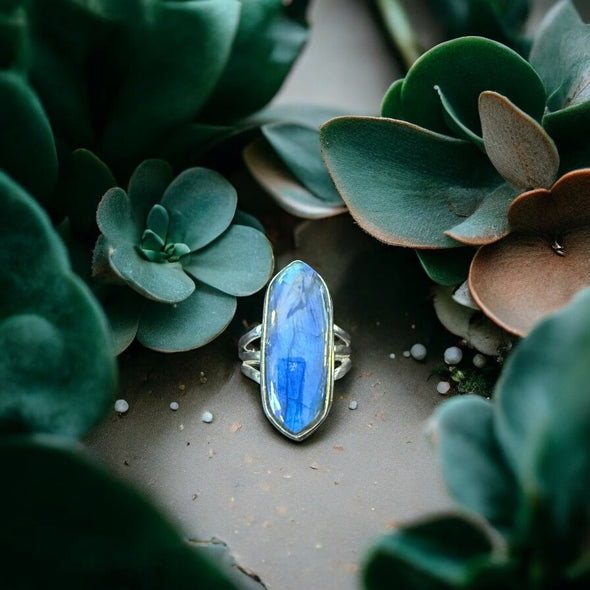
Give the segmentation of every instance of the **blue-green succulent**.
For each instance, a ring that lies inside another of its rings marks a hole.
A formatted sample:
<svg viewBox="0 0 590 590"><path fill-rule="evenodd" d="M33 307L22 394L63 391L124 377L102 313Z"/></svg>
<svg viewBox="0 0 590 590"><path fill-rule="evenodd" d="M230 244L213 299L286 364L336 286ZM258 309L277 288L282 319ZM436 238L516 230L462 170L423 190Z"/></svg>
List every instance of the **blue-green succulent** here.
<svg viewBox="0 0 590 590"><path fill-rule="evenodd" d="M270 277L273 267L272 247L260 228L243 224L242 217L236 218L237 195L234 187L217 172L204 168L191 168L174 177L170 166L162 160L147 160L137 168L130 179L127 191L118 187L108 190L98 206L97 221L101 234L95 247L93 270L96 279L103 285L98 292L111 319L119 351L123 350L135 337L145 346L159 351L180 351L202 346L221 333L233 317L236 309L236 297L250 295L263 287Z"/></svg>

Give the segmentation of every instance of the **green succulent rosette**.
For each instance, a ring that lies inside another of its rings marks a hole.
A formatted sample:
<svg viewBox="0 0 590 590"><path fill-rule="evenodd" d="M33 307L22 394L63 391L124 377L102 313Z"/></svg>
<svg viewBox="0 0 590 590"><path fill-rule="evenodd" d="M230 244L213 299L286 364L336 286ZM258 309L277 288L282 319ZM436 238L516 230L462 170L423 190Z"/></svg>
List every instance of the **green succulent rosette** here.
<svg viewBox="0 0 590 590"><path fill-rule="evenodd" d="M237 195L231 184L215 171L203 168L189 168L175 178L169 165L161 160L147 160L138 167L131 177L127 192L118 187L108 190L98 206L97 221L101 232L94 252L93 273L100 285L98 293L110 318L119 352L127 347L135 337L145 346L158 351L171 352L193 349L204 345L223 332L235 314L237 297L250 295L264 286L272 274L273 258L271 245L260 229L244 224L241 217L236 218Z"/></svg>

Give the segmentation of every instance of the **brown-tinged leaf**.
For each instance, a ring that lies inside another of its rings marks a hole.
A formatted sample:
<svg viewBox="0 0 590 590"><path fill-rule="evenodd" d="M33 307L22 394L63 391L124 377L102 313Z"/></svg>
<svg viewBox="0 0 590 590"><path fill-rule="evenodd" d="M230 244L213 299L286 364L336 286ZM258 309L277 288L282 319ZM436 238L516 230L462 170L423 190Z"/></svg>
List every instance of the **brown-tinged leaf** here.
<svg viewBox="0 0 590 590"><path fill-rule="evenodd" d="M559 156L555 144L539 123L512 103L508 98L492 91L483 91L479 97L479 111L482 127L482 132L486 153L497 170L508 182L518 188L526 190L534 188L549 188L555 180L559 165Z"/></svg>
<svg viewBox="0 0 590 590"><path fill-rule="evenodd" d="M561 253L557 252L551 239L547 236L528 233L514 233L498 242L482 247L475 256L470 270L469 285L473 297L487 316L509 332L524 337L538 321L565 305L580 290L590 284L590 225L565 232L560 238Z"/></svg>

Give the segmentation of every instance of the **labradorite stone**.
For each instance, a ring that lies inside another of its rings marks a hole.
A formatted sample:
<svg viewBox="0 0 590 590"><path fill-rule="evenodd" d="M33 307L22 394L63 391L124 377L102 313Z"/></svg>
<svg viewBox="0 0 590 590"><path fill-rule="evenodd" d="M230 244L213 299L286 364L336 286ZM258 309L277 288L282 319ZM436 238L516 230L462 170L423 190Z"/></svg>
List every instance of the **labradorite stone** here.
<svg viewBox="0 0 590 590"><path fill-rule="evenodd" d="M267 294L265 319L262 336L262 392L265 409L270 420L295 438L306 434L306 430L323 420L331 402L333 361L331 360L332 332L333 321L330 296L322 279L311 267L300 261L295 261L282 270L271 282Z"/></svg>

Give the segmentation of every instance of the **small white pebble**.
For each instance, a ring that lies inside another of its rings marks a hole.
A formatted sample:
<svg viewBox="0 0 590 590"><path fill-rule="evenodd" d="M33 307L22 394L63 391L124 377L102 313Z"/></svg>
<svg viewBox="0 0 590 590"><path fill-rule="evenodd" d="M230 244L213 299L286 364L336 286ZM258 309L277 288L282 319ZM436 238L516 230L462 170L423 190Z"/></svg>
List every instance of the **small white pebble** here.
<svg viewBox="0 0 590 590"><path fill-rule="evenodd" d="M179 405L178 402L171 402L169 407L170 407L171 410L175 411L179 409Z"/></svg>
<svg viewBox="0 0 590 590"><path fill-rule="evenodd" d="M201 418L203 422L207 423L211 423L213 420L213 416L211 412L207 411L206 411L202 414Z"/></svg>
<svg viewBox="0 0 590 590"><path fill-rule="evenodd" d="M390 353L389 356L389 358L393 360L393 359L397 358L396 357L395 353Z"/></svg>
<svg viewBox="0 0 590 590"><path fill-rule="evenodd" d="M448 348L444 352L444 362L449 365L455 365L460 363L463 357L463 352L459 347L453 346Z"/></svg>
<svg viewBox="0 0 590 590"><path fill-rule="evenodd" d="M122 414L127 412L129 409L129 405L127 401L123 399L119 399L115 401L114 407L115 411Z"/></svg>
<svg viewBox="0 0 590 590"><path fill-rule="evenodd" d="M437 385L437 392L442 395L444 395L448 394L451 388L451 386L449 382L445 381L440 381Z"/></svg>
<svg viewBox="0 0 590 590"><path fill-rule="evenodd" d="M474 366L478 368L483 368L487 363L487 359L483 354L479 353L475 354L472 360Z"/></svg>
<svg viewBox="0 0 590 590"><path fill-rule="evenodd" d="M411 356L416 360L424 360L427 355L427 351L426 347L422 344L417 343L412 346L410 350Z"/></svg>
<svg viewBox="0 0 590 590"><path fill-rule="evenodd" d="M411 356L411 352L408 350L404 351L403 352L403 356L406 358L410 358Z"/></svg>
<svg viewBox="0 0 590 590"><path fill-rule="evenodd" d="M355 400L351 400L348 406L350 410L356 410L358 406L358 402Z"/></svg>

